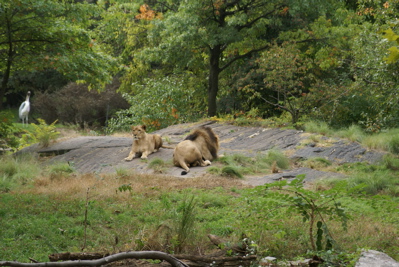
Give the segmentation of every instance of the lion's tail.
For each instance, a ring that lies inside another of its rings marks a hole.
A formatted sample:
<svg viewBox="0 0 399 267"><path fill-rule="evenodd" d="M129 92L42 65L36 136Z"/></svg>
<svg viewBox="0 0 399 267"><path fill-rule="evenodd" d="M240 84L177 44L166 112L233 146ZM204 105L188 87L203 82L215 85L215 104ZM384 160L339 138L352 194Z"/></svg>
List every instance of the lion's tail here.
<svg viewBox="0 0 399 267"><path fill-rule="evenodd" d="M181 172L181 175L186 175L190 170L188 166L184 160L183 160L179 162L180 167L184 169L185 170Z"/></svg>
<svg viewBox="0 0 399 267"><path fill-rule="evenodd" d="M173 149L176 147L167 146L163 145L160 147L169 149Z"/></svg>

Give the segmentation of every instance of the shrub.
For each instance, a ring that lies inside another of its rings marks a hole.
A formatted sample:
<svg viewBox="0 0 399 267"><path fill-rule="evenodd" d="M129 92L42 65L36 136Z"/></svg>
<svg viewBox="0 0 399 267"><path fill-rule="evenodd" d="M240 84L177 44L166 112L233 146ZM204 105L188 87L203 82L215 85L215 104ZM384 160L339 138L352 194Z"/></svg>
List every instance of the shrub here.
<svg viewBox="0 0 399 267"><path fill-rule="evenodd" d="M70 83L58 91L51 93L44 92L46 93L37 92L33 101L32 106L38 115L48 123L58 120L60 123L67 124L76 124L83 128L86 126L105 126L108 120L117 110L121 109L128 108L128 104L119 93L116 92L119 86L119 82L116 79L111 85L107 86L103 92L89 91L87 85L82 84Z"/></svg>
<svg viewBox="0 0 399 267"><path fill-rule="evenodd" d="M0 154L1 154L3 150L7 150L9 149L14 150L18 147L19 143L19 140L15 134L18 130L13 126L14 115L10 112L6 112L2 111L1 113L0 111Z"/></svg>
<svg viewBox="0 0 399 267"><path fill-rule="evenodd" d="M39 118L38 121L39 121L39 125L33 124L32 122L33 130L31 131L25 131L26 133L22 135L22 140L21 145L22 147L30 145L30 144L39 143L40 146L44 147L48 147L51 142L52 141L56 139L60 133L55 130L55 123L58 121L54 121L54 122L48 126L44 120Z"/></svg>
<svg viewBox="0 0 399 267"><path fill-rule="evenodd" d="M128 110L122 110L117 113L117 117L110 121L110 131L121 130L126 130L131 125L146 124L150 131L157 129L164 128L170 125L195 120L201 117L205 109L203 105L204 101L198 100L202 98L195 89L187 88L186 83L183 82L180 77L164 77L159 79L146 79L145 84L133 83L134 91L138 93L133 95L125 94L122 96L129 102L131 106Z"/></svg>

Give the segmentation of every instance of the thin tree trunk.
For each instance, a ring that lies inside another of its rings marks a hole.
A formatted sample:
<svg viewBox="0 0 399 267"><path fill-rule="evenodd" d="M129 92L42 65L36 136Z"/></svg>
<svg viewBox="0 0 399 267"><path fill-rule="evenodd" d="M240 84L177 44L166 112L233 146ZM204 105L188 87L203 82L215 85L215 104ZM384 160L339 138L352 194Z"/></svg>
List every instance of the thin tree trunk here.
<svg viewBox="0 0 399 267"><path fill-rule="evenodd" d="M208 116L211 117L216 115L217 109L217 103L216 103L218 91L218 86L220 70L219 63L221 52L221 47L222 46L218 45L210 49L210 66L208 86Z"/></svg>

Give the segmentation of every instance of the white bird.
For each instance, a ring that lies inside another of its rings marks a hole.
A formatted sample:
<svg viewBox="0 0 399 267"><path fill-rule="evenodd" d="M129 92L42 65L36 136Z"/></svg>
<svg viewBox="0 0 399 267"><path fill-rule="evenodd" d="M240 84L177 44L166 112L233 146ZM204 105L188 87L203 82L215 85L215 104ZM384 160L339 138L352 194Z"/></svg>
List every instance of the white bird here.
<svg viewBox="0 0 399 267"><path fill-rule="evenodd" d="M29 90L27 93L26 100L20 105L19 112L19 117L22 121L22 124L26 123L27 125L28 121L28 117L30 110L30 104L29 100L31 92Z"/></svg>

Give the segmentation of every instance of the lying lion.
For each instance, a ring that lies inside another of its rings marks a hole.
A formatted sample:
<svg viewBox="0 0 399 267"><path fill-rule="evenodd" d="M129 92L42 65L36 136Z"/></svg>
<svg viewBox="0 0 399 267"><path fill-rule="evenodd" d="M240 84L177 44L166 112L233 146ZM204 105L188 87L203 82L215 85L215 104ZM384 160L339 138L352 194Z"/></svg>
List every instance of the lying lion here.
<svg viewBox="0 0 399 267"><path fill-rule="evenodd" d="M172 148L163 145L163 142L161 136L157 134L150 134L146 133L146 125L141 125L139 126L132 126L132 131L133 141L131 150L128 157L125 158L125 161L130 161L136 157L141 156L142 159L147 159L148 155L158 151L160 147L167 148Z"/></svg>
<svg viewBox="0 0 399 267"><path fill-rule="evenodd" d="M219 147L219 137L215 134L211 128L202 126L198 128L185 138L185 140L179 143L175 148L173 156L174 166L180 167L184 169L181 174L184 175L189 172L189 167L200 166L204 166L211 165L211 161L217 158L217 155Z"/></svg>

